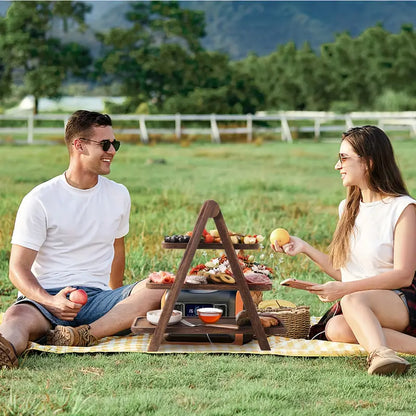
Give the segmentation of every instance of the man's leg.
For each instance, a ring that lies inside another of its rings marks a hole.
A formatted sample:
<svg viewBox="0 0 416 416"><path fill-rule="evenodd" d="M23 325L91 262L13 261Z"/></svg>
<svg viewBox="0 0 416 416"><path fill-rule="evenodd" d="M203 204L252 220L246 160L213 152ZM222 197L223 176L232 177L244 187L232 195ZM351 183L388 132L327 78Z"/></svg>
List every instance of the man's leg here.
<svg viewBox="0 0 416 416"><path fill-rule="evenodd" d="M145 287L146 281L140 281L133 289L129 297L125 299L112 308L107 314L90 325L90 333L98 339L107 336L112 335L123 330L130 328L134 319L138 316L145 316L149 310L158 309L160 308L161 298L165 290L161 289L149 289Z"/></svg>
<svg viewBox="0 0 416 416"><path fill-rule="evenodd" d="M26 348L28 343L39 338L46 334L51 327L50 323L37 308L29 304L22 303L20 304L11 306L5 313L3 317L3 321L0 325L0 334L9 344L2 345L4 357L7 352L7 348L10 344L18 357Z"/></svg>
<svg viewBox="0 0 416 416"><path fill-rule="evenodd" d="M146 288L147 279L136 284L129 296L118 303L109 311L100 318L88 325L83 325L74 328L69 326L57 326L54 331L50 331L48 335L48 344L56 345L79 346L88 346L95 345L98 339L115 334L119 332L130 328L134 319L138 316L145 316L147 311L160 308L160 304L161 298L165 290L161 289L150 289Z"/></svg>

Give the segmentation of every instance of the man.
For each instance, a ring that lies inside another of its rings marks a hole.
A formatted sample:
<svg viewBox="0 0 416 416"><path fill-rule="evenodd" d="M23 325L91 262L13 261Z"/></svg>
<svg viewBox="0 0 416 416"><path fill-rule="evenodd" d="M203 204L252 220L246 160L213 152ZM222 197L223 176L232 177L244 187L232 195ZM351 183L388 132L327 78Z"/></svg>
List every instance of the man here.
<svg viewBox="0 0 416 416"><path fill-rule="evenodd" d="M46 336L48 343L56 345L83 346L95 345L100 338L115 334L130 327L134 318L160 306L160 300L163 290L148 290L143 282L122 287L125 264L125 253L124 238L129 229L130 197L126 187L102 176L110 173L110 166L121 143L115 139L110 116L98 113L81 110L72 115L66 126L65 139L69 154L69 167L64 173L36 187L24 197L18 211L13 234L9 270L10 280L19 291L18 301L6 311L0 329L0 368L18 367L18 357L26 348L28 342ZM79 287L88 293L88 301L84 306L69 300L68 295Z"/></svg>

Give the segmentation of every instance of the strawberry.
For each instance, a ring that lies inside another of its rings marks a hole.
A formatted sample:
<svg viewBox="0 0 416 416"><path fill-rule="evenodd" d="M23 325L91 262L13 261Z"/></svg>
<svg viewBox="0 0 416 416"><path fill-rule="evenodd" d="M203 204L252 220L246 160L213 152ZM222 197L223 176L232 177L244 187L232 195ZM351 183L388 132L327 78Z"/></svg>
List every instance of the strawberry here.
<svg viewBox="0 0 416 416"><path fill-rule="evenodd" d="M200 264L196 266L191 269L190 273L191 275L199 273L197 272L206 268L205 264Z"/></svg>
<svg viewBox="0 0 416 416"><path fill-rule="evenodd" d="M204 237L205 241L205 243L213 243L214 241L214 237L212 235L208 233L208 235L207 233Z"/></svg>

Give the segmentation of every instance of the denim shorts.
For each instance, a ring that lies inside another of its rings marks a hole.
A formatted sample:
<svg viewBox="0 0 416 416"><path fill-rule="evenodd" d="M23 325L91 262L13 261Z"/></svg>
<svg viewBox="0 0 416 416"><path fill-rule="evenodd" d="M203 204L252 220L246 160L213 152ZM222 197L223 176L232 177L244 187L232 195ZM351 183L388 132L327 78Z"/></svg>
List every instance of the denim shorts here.
<svg viewBox="0 0 416 416"><path fill-rule="evenodd" d="M409 312L409 309L406 297L404 293L402 293L404 292L398 289L396 289L392 291L394 291L394 292L398 294L398 295L401 299L405 305Z"/></svg>
<svg viewBox="0 0 416 416"><path fill-rule="evenodd" d="M44 315L46 319L50 321L53 327L57 325L72 326L77 326L91 323L100 318L112 309L117 304L130 295L133 288L137 283L134 284L128 285L112 290L104 290L95 288L80 286L72 286L74 287L85 290L88 296L88 301L80 310L75 319L71 321L67 321L59 319L48 311L44 306L24 296L19 296L14 304L29 303L33 305ZM63 287L59 288L45 289L49 294L54 295L64 288Z"/></svg>

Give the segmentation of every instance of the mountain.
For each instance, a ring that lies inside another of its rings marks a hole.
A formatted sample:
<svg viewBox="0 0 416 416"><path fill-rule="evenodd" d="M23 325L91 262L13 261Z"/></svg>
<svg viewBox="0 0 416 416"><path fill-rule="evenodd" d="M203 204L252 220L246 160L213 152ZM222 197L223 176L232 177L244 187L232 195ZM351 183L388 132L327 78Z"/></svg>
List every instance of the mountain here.
<svg viewBox="0 0 416 416"><path fill-rule="evenodd" d="M321 44L333 41L337 33L347 31L353 36L357 36L367 28L381 23L386 30L396 33L400 30L401 25L409 23L416 26L416 2L406 1L309 1L180 1L181 7L205 12L206 35L202 42L206 49L226 52L233 60L242 59L251 51L261 56L269 54L281 45L293 40L299 48L304 42L309 42L314 49L318 50ZM87 22L93 30L83 34L60 34L63 38L69 37L93 48L97 46L93 32L126 25L124 14L129 8L129 1L91 1L92 12L87 15ZM10 2L0 1L0 15L4 15Z"/></svg>
<svg viewBox="0 0 416 416"><path fill-rule="evenodd" d="M410 2L392 1L388 2L382 1L267 1L206 1L201 2L181 2L190 8L205 11L207 36L204 40L204 45L207 49L227 51L233 59L244 58L250 51L260 55L268 55L280 45L293 41L299 47L305 42L309 42L313 48L317 50L321 44L331 42L335 39L335 34L347 31L353 36L357 36L367 28L373 26L378 23L382 23L385 29L395 33L399 31L402 24L409 23L416 25L416 3Z"/></svg>

